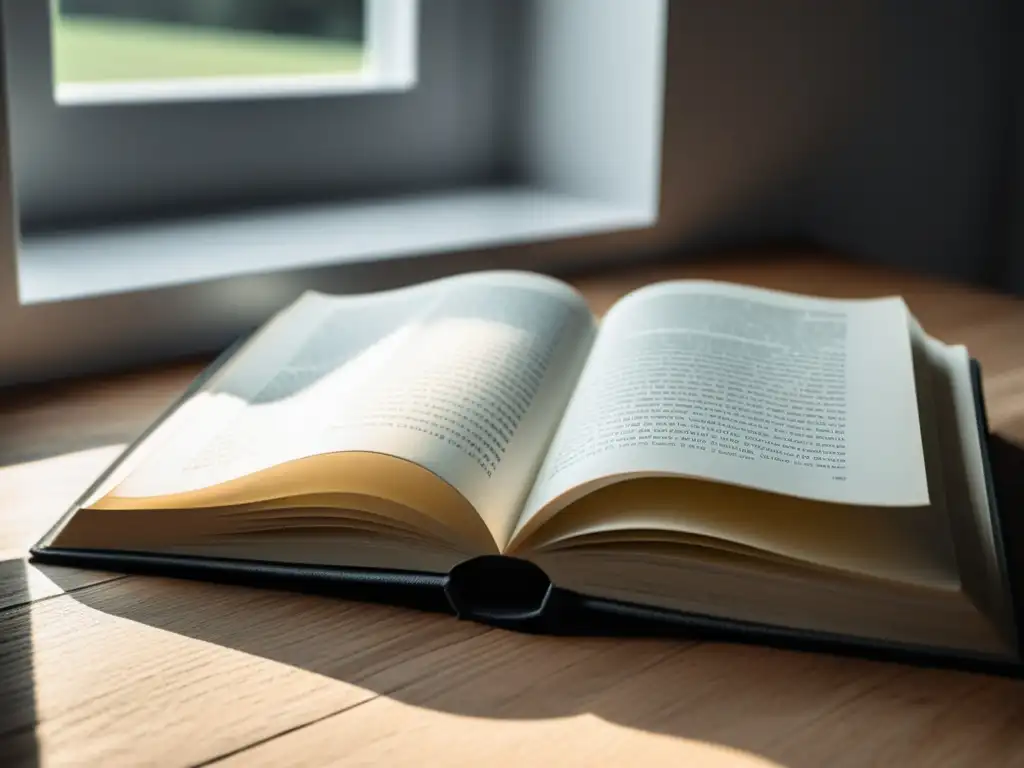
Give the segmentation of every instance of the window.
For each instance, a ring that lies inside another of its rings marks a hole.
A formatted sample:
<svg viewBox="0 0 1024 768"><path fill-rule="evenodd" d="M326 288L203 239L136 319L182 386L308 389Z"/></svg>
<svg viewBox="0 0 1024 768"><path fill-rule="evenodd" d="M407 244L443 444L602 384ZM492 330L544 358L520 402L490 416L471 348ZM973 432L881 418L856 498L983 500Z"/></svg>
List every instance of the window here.
<svg viewBox="0 0 1024 768"><path fill-rule="evenodd" d="M308 68L314 48L333 62L351 61L352 47L328 38L326 16L311 13L328 0L73 0L69 6L35 0L4 0L5 48L17 190L23 225L27 233L130 220L141 220L343 196L355 197L402 183L425 185L433 180L415 177L442 175L454 143L462 140L470 150L479 147L449 122L477 120L481 102L465 83L475 75L452 70L451 54L476 53L473 41L461 37L461 12L489 35L483 13L462 8L465 0L438 0L420 24L417 0L361 0L363 30L359 71L282 74L280 63L298 49ZM311 11L306 35L240 29L243 21L233 18L234 27L217 27L211 22L155 21L157 6L180 20L186 7L199 6L210 16L215 6L278 9L278 29L289 8ZM210 37L242 39L249 76L238 73L239 56L233 56L234 75L224 74L224 45L206 45ZM95 13L68 13L77 10L121 7L131 18ZM425 119L433 104L460 100L465 104L446 105L444 118ZM219 59L219 74L185 77L184 67L210 72L211 59ZM436 162L412 162L409 153L428 150ZM153 54L155 38L161 40L162 66ZM168 76L142 78L159 65ZM419 55L419 45L426 40L432 48ZM352 1L330 0L331 8Z"/></svg>
<svg viewBox="0 0 1024 768"><path fill-rule="evenodd" d="M15 322L29 333L0 334L0 384L217 348L309 287L342 292L372 290L470 268L544 266L610 252L617 241L592 235L650 229L658 221L667 0L236 0L0 0L3 41L0 116L10 152L0 158L0 233L12 237L0 253L0 323ZM586 245L544 243L587 236ZM243 7L250 18L230 15Z"/></svg>
<svg viewBox="0 0 1024 768"><path fill-rule="evenodd" d="M236 98L342 93L406 87L413 83L414 3L371 0L53 0L51 11L53 84L57 103L64 105Z"/></svg>

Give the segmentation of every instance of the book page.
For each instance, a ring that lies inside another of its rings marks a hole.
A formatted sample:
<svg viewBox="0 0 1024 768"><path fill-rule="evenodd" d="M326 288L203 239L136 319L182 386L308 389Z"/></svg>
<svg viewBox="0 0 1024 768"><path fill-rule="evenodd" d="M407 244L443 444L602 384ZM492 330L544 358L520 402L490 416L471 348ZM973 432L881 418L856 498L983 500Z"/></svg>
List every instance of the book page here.
<svg viewBox="0 0 1024 768"><path fill-rule="evenodd" d="M142 454L113 492L120 497L158 496L204 488L306 456L349 451L389 454L423 466L460 491L477 510L497 539L507 540L583 364L595 333L595 322L584 300L568 286L552 279L520 273L482 273L437 281L413 288L359 297L329 297L311 293L268 325L198 397L194 398Z"/></svg>
<svg viewBox="0 0 1024 768"><path fill-rule="evenodd" d="M989 437L982 432L983 425L972 378L971 363L967 348L959 345L950 346L922 334L932 366L933 386L937 404L935 415L943 453L943 470L948 491L951 532L965 588L968 594L1016 645L1016 629L1011 595L1006 583L997 528L994 520L995 510L989 495L986 461L982 446Z"/></svg>
<svg viewBox="0 0 1024 768"><path fill-rule="evenodd" d="M534 514L561 496L568 501L600 484L632 476L683 475L822 501L875 506L924 506L929 500L913 372L907 310L902 300L833 301L710 282L675 282L648 287L620 301L607 315L583 375L519 524L522 529Z"/></svg>

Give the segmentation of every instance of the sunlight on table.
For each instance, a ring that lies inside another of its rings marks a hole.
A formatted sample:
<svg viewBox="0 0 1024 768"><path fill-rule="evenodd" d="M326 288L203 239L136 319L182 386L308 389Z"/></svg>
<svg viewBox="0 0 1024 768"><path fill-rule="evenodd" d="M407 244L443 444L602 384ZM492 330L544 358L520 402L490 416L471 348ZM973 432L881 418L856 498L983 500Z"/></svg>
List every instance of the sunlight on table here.
<svg viewBox="0 0 1024 768"><path fill-rule="evenodd" d="M4 451L0 450L0 503L4 508L4 525L0 530L0 560L23 557L28 549L57 521L76 499L125 448L125 444L113 444L73 452L63 453L17 464L3 465ZM45 491L46 503L41 506L40 498ZM58 484L53 482L54 477L62 479Z"/></svg>

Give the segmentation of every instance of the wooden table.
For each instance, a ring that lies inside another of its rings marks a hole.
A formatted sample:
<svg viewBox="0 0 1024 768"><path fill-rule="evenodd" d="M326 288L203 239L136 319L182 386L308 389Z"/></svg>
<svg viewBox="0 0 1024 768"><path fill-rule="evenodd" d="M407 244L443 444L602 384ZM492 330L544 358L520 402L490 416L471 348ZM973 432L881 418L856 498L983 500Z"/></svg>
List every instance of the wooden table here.
<svg viewBox="0 0 1024 768"><path fill-rule="evenodd" d="M30 565L24 558L27 549L99 471L178 393L201 367L202 361L122 376L45 386L0 395L0 765L271 765L352 763L382 765L609 765L744 766L1024 764L1024 682L829 656L705 642L530 637L406 610L243 588ZM627 290L649 281L677 277L709 277L839 297L903 293L926 329L947 341L965 343L982 362L993 430L1024 442L1024 302L928 279L849 265L814 255L606 273L577 280L599 311Z"/></svg>

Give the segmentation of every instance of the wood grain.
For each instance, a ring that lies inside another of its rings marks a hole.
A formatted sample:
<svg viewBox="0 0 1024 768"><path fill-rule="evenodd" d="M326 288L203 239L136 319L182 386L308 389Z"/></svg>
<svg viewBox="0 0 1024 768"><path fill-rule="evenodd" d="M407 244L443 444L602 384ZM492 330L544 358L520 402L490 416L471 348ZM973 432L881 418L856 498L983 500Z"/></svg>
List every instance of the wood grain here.
<svg viewBox="0 0 1024 768"><path fill-rule="evenodd" d="M689 642L531 637L399 609L242 588L29 565L23 555L102 468L164 408L201 367L202 361L138 373L0 393L0 765L324 765L342 763L386 765L496 764L748 766L887 765L1024 765L1024 682L983 676L747 646ZM603 311L622 294L657 279L712 278L829 296L904 295L926 329L949 342L965 343L982 362L992 427L1011 441L1024 442L1024 302L922 277L849 265L817 254L626 270L576 279L596 311Z"/></svg>
<svg viewBox="0 0 1024 768"><path fill-rule="evenodd" d="M85 587L121 578L120 575L106 572L53 566L41 566L26 562L22 557L0 561L0 611L14 607L56 596Z"/></svg>

